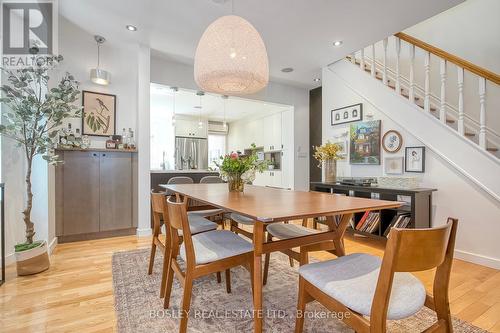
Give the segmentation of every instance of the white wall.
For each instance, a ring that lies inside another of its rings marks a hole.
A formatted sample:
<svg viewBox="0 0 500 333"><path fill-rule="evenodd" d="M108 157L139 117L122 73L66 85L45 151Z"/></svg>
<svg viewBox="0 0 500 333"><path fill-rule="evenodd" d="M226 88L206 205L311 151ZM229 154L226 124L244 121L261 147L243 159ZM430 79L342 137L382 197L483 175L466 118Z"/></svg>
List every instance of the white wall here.
<svg viewBox="0 0 500 333"><path fill-rule="evenodd" d="M245 96L245 98L253 99L289 105L294 105L294 145L295 149L294 156L294 179L295 189L300 190L309 190L309 124L309 90L274 82L270 82L268 86L260 92L253 95ZM151 59L151 82L165 85L197 90L198 88L194 81L193 67L190 65L183 64L169 60L158 55L154 55Z"/></svg>
<svg viewBox="0 0 500 333"><path fill-rule="evenodd" d="M426 172L422 174L409 173L405 175L418 176L422 187L429 187L439 189L433 195L432 224L437 225L444 223L448 216L459 218L459 224L456 248L456 256L463 259L490 266L500 269L500 247L497 239L500 232L500 226L497 222L500 215L500 204L429 149L426 149ZM346 86L342 80L325 67L323 71L323 142L328 140L335 141L335 137L348 130L348 125L330 126L330 110L352 104L363 103L364 119L371 114L374 120L380 119L382 123L382 134L391 129L397 129L403 136L403 147L397 154L389 154L382 151L382 160L388 156L404 156L404 146L423 145L415 137L388 118L365 99ZM383 165L375 166L350 165L348 160L338 163L339 176L383 176Z"/></svg>

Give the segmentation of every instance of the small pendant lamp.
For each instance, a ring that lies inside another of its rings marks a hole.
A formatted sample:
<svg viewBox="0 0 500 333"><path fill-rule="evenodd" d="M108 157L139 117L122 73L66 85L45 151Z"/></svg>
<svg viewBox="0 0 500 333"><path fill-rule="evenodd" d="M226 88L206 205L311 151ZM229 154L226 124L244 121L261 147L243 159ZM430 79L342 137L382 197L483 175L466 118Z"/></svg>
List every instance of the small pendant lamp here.
<svg viewBox="0 0 500 333"><path fill-rule="evenodd" d="M97 67L90 70L90 78L93 83L101 85L108 85L110 82L111 75L108 71L104 70L99 67L100 63L100 46L106 41L104 37L95 34L94 38L97 43Z"/></svg>

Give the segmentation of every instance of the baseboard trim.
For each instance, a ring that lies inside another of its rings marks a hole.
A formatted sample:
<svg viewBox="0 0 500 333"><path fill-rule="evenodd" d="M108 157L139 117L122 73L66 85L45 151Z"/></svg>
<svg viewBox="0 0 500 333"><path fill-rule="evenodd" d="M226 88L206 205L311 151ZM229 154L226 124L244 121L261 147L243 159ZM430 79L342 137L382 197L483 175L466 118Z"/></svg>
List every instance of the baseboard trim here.
<svg viewBox="0 0 500 333"><path fill-rule="evenodd" d="M139 237L151 236L152 234L152 229L150 228L137 228L136 231L136 235Z"/></svg>
<svg viewBox="0 0 500 333"><path fill-rule="evenodd" d="M52 241L49 244L48 249L49 255L51 255L55 249L58 243L58 238L56 237L54 237Z"/></svg>
<svg viewBox="0 0 500 333"><path fill-rule="evenodd" d="M468 252L460 250L455 250L454 256L457 260L458 259L488 267L496 269L500 269L500 259L485 256Z"/></svg>

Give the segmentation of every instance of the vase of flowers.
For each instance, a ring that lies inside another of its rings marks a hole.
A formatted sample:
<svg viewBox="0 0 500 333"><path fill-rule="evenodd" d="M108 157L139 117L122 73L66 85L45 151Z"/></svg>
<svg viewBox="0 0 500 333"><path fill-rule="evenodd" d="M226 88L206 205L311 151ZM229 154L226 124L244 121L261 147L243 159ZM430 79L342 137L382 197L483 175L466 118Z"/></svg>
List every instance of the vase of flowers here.
<svg viewBox="0 0 500 333"><path fill-rule="evenodd" d="M319 162L318 166L319 168L323 167L324 172L325 176L325 182L330 183L336 182L336 176L337 160L343 159L343 156L339 154L342 152L342 146L336 143L332 143L328 141L321 146L317 146L313 147L315 151L314 154L315 159Z"/></svg>
<svg viewBox="0 0 500 333"><path fill-rule="evenodd" d="M263 172L267 166L267 161L259 161L255 150L256 146L252 143L252 152L247 155L239 154L234 152L220 157L220 162L216 163L219 169L221 178L228 183L228 190L231 192L243 192L245 183L251 184L255 179L256 172Z"/></svg>

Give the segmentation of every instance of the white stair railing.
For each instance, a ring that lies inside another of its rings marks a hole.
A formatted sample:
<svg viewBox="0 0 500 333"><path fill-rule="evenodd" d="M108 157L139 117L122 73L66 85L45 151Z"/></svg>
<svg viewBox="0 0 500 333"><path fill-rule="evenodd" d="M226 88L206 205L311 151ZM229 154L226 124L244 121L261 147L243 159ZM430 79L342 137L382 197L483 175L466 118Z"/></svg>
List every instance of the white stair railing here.
<svg viewBox="0 0 500 333"><path fill-rule="evenodd" d="M372 77L381 80L383 84L392 87L397 94L407 96L410 101L419 106L429 113L436 111L435 117L444 124L454 124L456 119L456 128L452 127L461 135L471 139L477 134L477 143L480 148L495 153L499 150L495 145L500 147L500 142L489 138L489 133L493 133L498 136L495 132L488 129L487 124L486 101L487 96L486 89L488 81L500 85L500 75L492 72L470 63L449 53L403 33L399 33L394 36L395 40L395 70L388 69L388 37L381 41L382 50L381 63L376 60L376 44L370 45L371 57L367 58L363 49L356 53L350 55L350 59L353 64L359 64L363 71L369 71ZM476 134L472 133L467 127L464 106L464 70L468 71L478 76L479 90L479 125ZM457 115L455 119L448 118L448 112L450 105L447 101L447 63L454 63L457 67L457 88L458 98L456 110ZM423 105L417 103L420 100L416 94L415 70L415 60L416 48L422 49L424 56L424 63L423 67L424 77L424 88L420 88ZM435 97L431 106L431 54L439 58L439 68L440 88L439 97ZM406 42L408 50L409 78L402 80L401 71L402 40ZM405 81L408 94L403 93L403 81ZM394 74L389 78L389 70ZM394 86L392 83L394 78Z"/></svg>

